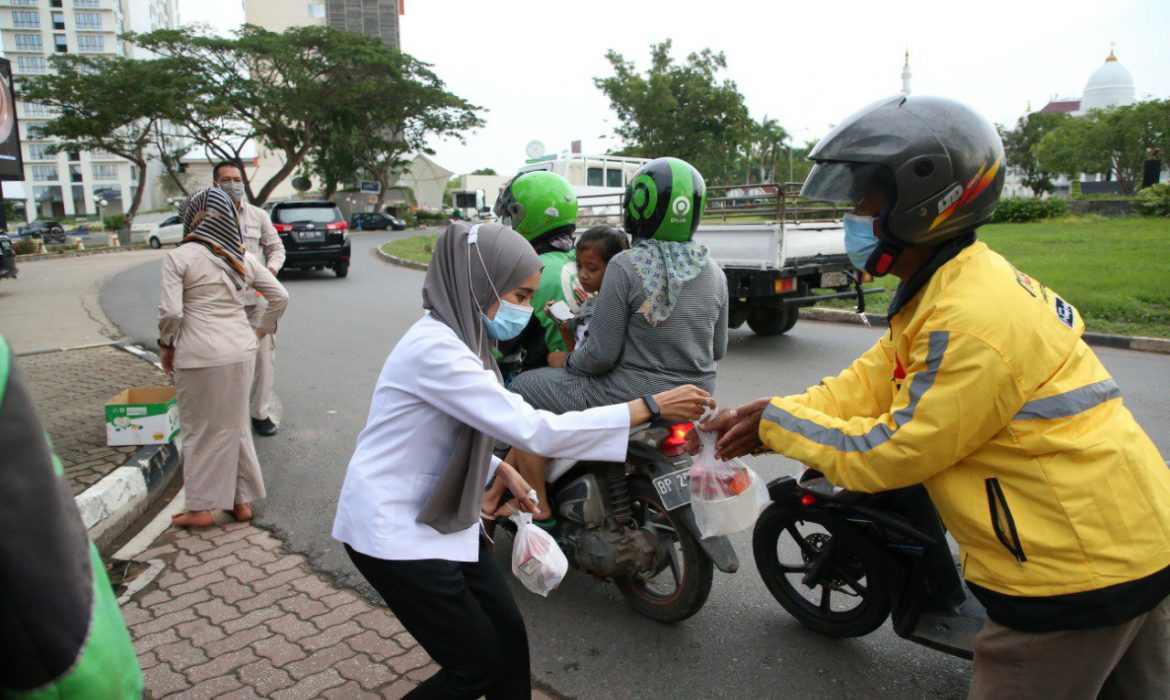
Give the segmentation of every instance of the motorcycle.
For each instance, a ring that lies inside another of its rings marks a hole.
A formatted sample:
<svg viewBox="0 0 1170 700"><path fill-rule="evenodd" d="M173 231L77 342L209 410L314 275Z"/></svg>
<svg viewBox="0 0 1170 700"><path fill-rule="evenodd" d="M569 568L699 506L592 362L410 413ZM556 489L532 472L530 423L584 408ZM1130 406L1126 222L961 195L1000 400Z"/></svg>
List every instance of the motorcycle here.
<svg viewBox="0 0 1170 700"><path fill-rule="evenodd" d="M625 464L555 459L547 469L548 494L557 522L550 531L574 569L615 583L630 607L643 616L662 623L675 623L690 617L702 608L711 590L714 567L729 574L738 571L739 563L731 542L725 537L700 539L691 507L687 473L693 461L684 448L691 424L647 423L632 430ZM515 533L511 521L502 521L504 527Z"/></svg>
<svg viewBox="0 0 1170 700"><path fill-rule="evenodd" d="M16 253L9 237L5 232L0 231L0 279L7 278L16 278L18 272L16 262Z"/></svg>
<svg viewBox="0 0 1170 700"><path fill-rule="evenodd" d="M753 549L758 571L773 597L803 625L824 635L843 638L869 635L891 617L894 633L916 643L967 659L973 657L974 639L986 619L986 611L964 586L946 539L944 528L924 489L920 486L881 494L862 494L837 488L816 471L808 468L799 477L785 476L771 482L768 487L772 502L760 516L753 533Z"/></svg>

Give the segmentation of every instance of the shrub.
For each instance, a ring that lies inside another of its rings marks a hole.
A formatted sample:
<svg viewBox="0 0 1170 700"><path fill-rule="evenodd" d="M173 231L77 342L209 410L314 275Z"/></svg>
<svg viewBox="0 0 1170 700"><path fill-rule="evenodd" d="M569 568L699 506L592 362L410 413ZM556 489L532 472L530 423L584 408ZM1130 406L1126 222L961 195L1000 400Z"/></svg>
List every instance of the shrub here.
<svg viewBox="0 0 1170 700"><path fill-rule="evenodd" d="M47 251L51 253L63 253L77 250L77 246L76 242L69 242L71 243L51 245L47 247Z"/></svg>
<svg viewBox="0 0 1170 700"><path fill-rule="evenodd" d="M103 218L103 224L106 231L115 232L120 231L125 227L126 221L126 217L123 215L113 215Z"/></svg>
<svg viewBox="0 0 1170 700"><path fill-rule="evenodd" d="M446 222L450 219L449 215L441 211L420 210L416 212L416 217L419 222L428 221L437 221Z"/></svg>
<svg viewBox="0 0 1170 700"><path fill-rule="evenodd" d="M999 201L990 223L1024 223L1059 217L1067 214L1067 206L1063 200L1054 198L1043 199L1039 198L1007 198Z"/></svg>
<svg viewBox="0 0 1170 700"><path fill-rule="evenodd" d="M38 241L34 240L20 240L13 244L14 251L19 255L35 254L39 250Z"/></svg>
<svg viewBox="0 0 1170 700"><path fill-rule="evenodd" d="M1170 183L1162 183L1147 188L1139 192L1135 204L1135 208L1142 216L1161 217L1170 217Z"/></svg>

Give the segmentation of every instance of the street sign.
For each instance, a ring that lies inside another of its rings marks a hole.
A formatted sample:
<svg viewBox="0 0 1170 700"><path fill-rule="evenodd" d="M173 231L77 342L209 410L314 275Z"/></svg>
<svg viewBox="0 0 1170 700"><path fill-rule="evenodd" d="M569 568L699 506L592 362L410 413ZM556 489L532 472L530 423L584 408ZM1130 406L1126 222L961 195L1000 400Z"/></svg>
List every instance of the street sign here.
<svg viewBox="0 0 1170 700"><path fill-rule="evenodd" d="M366 193L379 194L381 191L381 183L377 181L360 181L360 191Z"/></svg>

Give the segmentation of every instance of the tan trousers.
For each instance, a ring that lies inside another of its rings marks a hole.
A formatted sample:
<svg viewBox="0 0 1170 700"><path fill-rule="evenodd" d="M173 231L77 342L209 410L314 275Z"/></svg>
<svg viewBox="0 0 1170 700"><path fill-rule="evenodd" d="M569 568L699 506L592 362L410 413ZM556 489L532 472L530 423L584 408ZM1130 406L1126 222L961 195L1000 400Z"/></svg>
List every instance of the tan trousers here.
<svg viewBox="0 0 1170 700"><path fill-rule="evenodd" d="M248 394L254 366L253 359L228 366L189 369L176 369L174 374L181 425L183 468L187 510L231 510L236 504L251 503L266 496L261 472L254 446L248 412Z"/></svg>
<svg viewBox="0 0 1170 700"><path fill-rule="evenodd" d="M254 376L250 390L250 418L261 420L270 417L272 392L274 379L275 345L275 335L269 335L259 341L259 346L256 356ZM246 307L249 320L254 329L258 326L267 307L267 302L259 297L257 303Z"/></svg>
<svg viewBox="0 0 1170 700"><path fill-rule="evenodd" d="M1106 628L1042 633L1028 633L1010 629L988 620L975 641L974 670L969 698L976 700L1088 700L1099 698L1126 700L1149 700L1170 698L1170 601L1169 597L1152 611L1120 625Z"/></svg>

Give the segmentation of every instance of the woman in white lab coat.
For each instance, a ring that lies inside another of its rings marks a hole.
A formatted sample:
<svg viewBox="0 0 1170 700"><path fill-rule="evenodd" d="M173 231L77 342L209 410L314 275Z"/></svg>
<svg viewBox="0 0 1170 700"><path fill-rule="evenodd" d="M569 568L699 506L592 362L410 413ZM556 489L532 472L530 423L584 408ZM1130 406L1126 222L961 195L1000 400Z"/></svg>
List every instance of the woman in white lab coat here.
<svg viewBox="0 0 1170 700"><path fill-rule="evenodd" d="M334 523L333 536L344 544L353 563L442 669L409 694L411 698L530 698L529 658L525 626L503 577L481 539L480 515L496 513L502 488L484 489L492 475L518 497L520 507L532 512L536 506L526 495L530 488L513 468L491 455L496 439L538 454L617 462L625 460L630 427L651 418L644 400L557 415L531 408L517 395L504 390L491 350L496 341L513 337L526 326L542 262L522 236L504 226L453 224L438 238L423 290L424 315L400 340L385 363L375 389L368 420L349 463ZM654 396L665 420L695 420L713 400L701 389L689 385Z"/></svg>

